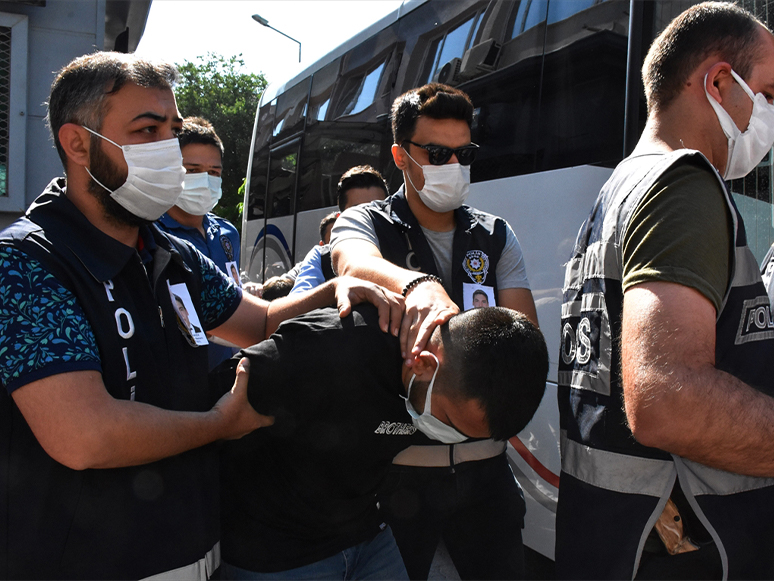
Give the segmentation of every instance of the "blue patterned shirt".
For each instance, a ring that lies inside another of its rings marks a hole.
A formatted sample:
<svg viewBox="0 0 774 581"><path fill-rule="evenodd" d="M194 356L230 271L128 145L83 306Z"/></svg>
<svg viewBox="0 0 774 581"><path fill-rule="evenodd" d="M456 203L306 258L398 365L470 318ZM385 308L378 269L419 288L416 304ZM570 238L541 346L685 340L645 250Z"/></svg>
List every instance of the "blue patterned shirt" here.
<svg viewBox="0 0 774 581"><path fill-rule="evenodd" d="M38 262L12 246L0 245L0 381L9 393L30 382L61 373L84 370L102 371L100 357L92 328L75 296ZM211 260L197 252L202 282L201 293L202 311L200 319L206 331L225 323L228 314L233 312L233 303L241 299L241 291L230 278L224 275Z"/></svg>

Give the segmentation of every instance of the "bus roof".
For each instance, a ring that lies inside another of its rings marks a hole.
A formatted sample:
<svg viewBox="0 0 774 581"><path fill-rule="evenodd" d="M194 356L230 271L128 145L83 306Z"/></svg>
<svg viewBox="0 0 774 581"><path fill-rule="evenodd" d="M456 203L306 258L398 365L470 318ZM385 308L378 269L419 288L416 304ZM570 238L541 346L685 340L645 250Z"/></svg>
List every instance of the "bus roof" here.
<svg viewBox="0 0 774 581"><path fill-rule="evenodd" d="M340 56L383 29L389 26L406 14L414 10L430 0L404 0L400 7L355 35L301 71L295 74L289 79L282 83L272 83L267 86L261 97L259 107L275 98L287 88L291 87Z"/></svg>

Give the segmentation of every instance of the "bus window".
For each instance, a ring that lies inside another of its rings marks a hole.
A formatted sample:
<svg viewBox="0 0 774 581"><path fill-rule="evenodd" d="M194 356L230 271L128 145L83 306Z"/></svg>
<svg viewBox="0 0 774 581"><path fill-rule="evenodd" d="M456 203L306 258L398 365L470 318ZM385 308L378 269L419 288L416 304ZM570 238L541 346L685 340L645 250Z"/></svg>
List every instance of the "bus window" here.
<svg viewBox="0 0 774 581"><path fill-rule="evenodd" d="M273 141L294 135L303 129L308 100L309 86L310 82L309 79L305 79L278 96L277 101L273 134Z"/></svg>
<svg viewBox="0 0 774 581"><path fill-rule="evenodd" d="M454 58L462 58L467 48L471 45L482 19L483 11L477 13L457 26L440 38L434 41L431 50L433 64L429 72L426 83L437 79L437 76L443 66Z"/></svg>
<svg viewBox="0 0 774 581"><path fill-rule="evenodd" d="M623 132L628 38L629 1L625 0L611 0L573 14L564 20L550 24L546 27L542 89L539 113L538 154L536 169L540 171L600 162L613 168L621 157L623 149ZM604 115L588 114L594 111L605 111Z"/></svg>
<svg viewBox="0 0 774 581"><path fill-rule="evenodd" d="M564 20L575 14L600 2L602 0L551 0L548 7L547 22L549 25L559 21Z"/></svg>
<svg viewBox="0 0 774 581"><path fill-rule="evenodd" d="M251 175L250 186L250 191L247 206L247 214L249 220L263 219L265 214L266 187L267 183L268 165L268 149L264 149L254 157Z"/></svg>
<svg viewBox="0 0 774 581"><path fill-rule="evenodd" d="M268 173L269 144L271 140L274 115L276 107L276 99L266 104L262 105L258 113L258 124L256 128L256 139L249 183L249 193L246 205L248 220L263 219L265 212L266 189Z"/></svg>
<svg viewBox="0 0 774 581"><path fill-rule="evenodd" d="M513 39L524 32L545 21L547 16L548 0L520 0L517 5L513 18L512 28L510 38Z"/></svg>
<svg viewBox="0 0 774 581"><path fill-rule="evenodd" d="M308 122L324 121L330 104L334 87L339 74L340 64L340 59L336 59L318 71L314 73L312 83L309 105L309 109Z"/></svg>
<svg viewBox="0 0 774 581"><path fill-rule="evenodd" d="M744 217L747 243L759 262L763 259L772 243L774 223L774 209L772 205L772 184L774 184L774 168L772 164L772 151L770 151L758 166L744 178L737 179L730 182L730 190L737 206Z"/></svg>
<svg viewBox="0 0 774 581"><path fill-rule="evenodd" d="M299 141L278 151L271 151L270 166L268 180L268 218L274 218L293 214L293 195L296 179Z"/></svg>
<svg viewBox="0 0 774 581"><path fill-rule="evenodd" d="M381 124L367 124L349 123L345 125L329 124L317 124L314 131L309 131L304 142L302 167L299 182L298 211L317 209L335 205L338 181L343 173L354 166L368 164L382 171L390 162L384 152L388 151L392 140L387 120Z"/></svg>
<svg viewBox="0 0 774 581"><path fill-rule="evenodd" d="M346 104L342 112L339 116L348 115L353 115L362 111L369 106L375 101L385 63L383 62L353 84L354 90L351 97Z"/></svg>

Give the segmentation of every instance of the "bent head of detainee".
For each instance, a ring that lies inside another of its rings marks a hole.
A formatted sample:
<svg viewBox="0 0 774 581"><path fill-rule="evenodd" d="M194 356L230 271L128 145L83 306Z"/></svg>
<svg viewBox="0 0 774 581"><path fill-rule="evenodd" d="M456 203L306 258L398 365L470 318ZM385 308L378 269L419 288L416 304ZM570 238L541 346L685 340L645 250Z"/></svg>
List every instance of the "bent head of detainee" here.
<svg viewBox="0 0 774 581"><path fill-rule="evenodd" d="M548 368L547 348L542 334L526 317L510 309L492 307L472 310L456 315L443 325L436 328L425 350L419 355L411 368L403 366L402 379L407 392L407 408L417 428L430 437L448 443L460 442L468 438L492 438L506 441L522 430L532 418L543 396Z"/></svg>
<svg viewBox="0 0 774 581"><path fill-rule="evenodd" d="M468 438L493 438L497 440L507 440L514 436L528 424L542 400L548 368L548 353L542 333L524 316L513 310L497 307L472 309L454 316L446 323L436 328L425 350L419 356L410 369L398 357L393 364L400 369L402 385L396 387L396 398L400 392L406 401L407 415L418 429L430 438L449 443L462 441ZM261 393L260 363L251 367L249 393ZM223 388L233 383L233 370L221 381ZM341 362L342 382L347 378L347 363ZM251 348L242 352L249 358L258 351ZM231 363L235 368L236 358Z"/></svg>

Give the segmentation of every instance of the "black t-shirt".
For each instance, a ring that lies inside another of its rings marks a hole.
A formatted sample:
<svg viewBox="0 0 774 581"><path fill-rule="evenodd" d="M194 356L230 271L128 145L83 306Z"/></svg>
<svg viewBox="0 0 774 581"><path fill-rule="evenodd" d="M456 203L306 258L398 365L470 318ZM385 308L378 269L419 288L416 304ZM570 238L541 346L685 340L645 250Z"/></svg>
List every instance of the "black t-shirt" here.
<svg viewBox="0 0 774 581"><path fill-rule="evenodd" d="M259 413L275 416L275 425L264 428L226 446L223 457L223 512L222 553L224 560L241 568L262 572L282 571L313 563L363 541L379 531L380 521L374 496L396 454L413 443L414 428L402 398L401 359L398 339L379 330L376 309L369 305L354 308L352 315L342 320L335 308L322 309L283 323L271 338L244 351L250 360L249 400Z"/></svg>

